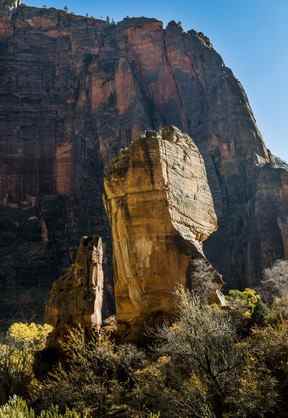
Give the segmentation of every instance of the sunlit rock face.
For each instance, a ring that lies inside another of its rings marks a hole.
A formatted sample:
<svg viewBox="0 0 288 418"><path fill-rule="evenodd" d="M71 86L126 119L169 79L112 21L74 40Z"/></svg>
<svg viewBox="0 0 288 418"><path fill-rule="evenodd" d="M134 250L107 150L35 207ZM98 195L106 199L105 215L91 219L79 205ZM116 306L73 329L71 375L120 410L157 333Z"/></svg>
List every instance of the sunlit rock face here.
<svg viewBox="0 0 288 418"><path fill-rule="evenodd" d="M212 197L208 183L203 159L192 139L176 128L171 127L149 132L136 140L114 160L104 181L105 193L105 203L111 224L113 245L116 315L118 323L125 323L134 330L150 317L175 312L176 288L182 286L198 291L197 286L193 279L193 262L200 259L206 266L210 264L203 254L202 244L217 228L217 220ZM215 272L207 276L202 284L208 295L208 300L215 302L218 298L217 293L223 284L221 276Z"/></svg>
<svg viewBox="0 0 288 418"><path fill-rule="evenodd" d="M218 231L205 242L208 257L222 274L229 287L242 287L259 284L263 268L270 265L273 260L287 253L287 239L284 225L287 215L286 202L282 200L283 191L276 196L281 213L274 209L273 178L281 172L285 178L286 168L278 168L263 142L242 86L214 49L207 37L193 30L186 32L175 22L170 22L166 28L157 19L127 18L115 25L99 19L77 16L54 9L41 9L21 6L4 16L0 16L0 304L0 317L18 319L31 317L37 300L44 299L51 284L71 262L71 249L77 247L80 237L86 234L95 233L101 236L107 247L107 256L104 262L108 289L103 300L107 314L111 311L112 301L111 291L112 271L111 237L102 201L104 168L119 151L146 130L173 124L192 137L204 160L219 226ZM269 165L271 174L267 178L271 188L271 199L267 200L265 228L258 218L260 205L257 201L263 172ZM23 234L23 227L34 216L43 233Z"/></svg>
<svg viewBox="0 0 288 418"><path fill-rule="evenodd" d="M68 332L74 328L80 327L85 330L91 331L93 329L98 331L102 324L103 292L104 283L103 260L103 247L101 237L93 237L82 237L75 261L68 271L54 283L50 292L45 314L45 321L53 326L54 329L52 334L49 338L49 345L52 345L63 339Z"/></svg>

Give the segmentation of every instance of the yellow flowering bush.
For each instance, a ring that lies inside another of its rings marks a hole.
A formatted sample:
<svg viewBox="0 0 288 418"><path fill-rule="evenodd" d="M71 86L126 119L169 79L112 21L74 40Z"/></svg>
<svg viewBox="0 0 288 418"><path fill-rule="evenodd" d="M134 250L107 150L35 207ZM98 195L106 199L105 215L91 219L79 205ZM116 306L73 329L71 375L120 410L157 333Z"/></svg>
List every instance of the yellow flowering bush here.
<svg viewBox="0 0 288 418"><path fill-rule="evenodd" d="M33 367L35 352L44 348L47 337L52 330L51 326L46 324L40 325L33 323L13 323L8 330L7 336L0 345L0 404L7 401L11 395L17 395L25 397L28 396L34 378Z"/></svg>
<svg viewBox="0 0 288 418"><path fill-rule="evenodd" d="M250 319L252 316L257 306L261 301L261 297L254 289L246 288L242 291L235 289L229 291L226 297L229 305L233 308L240 310L243 318Z"/></svg>
<svg viewBox="0 0 288 418"><path fill-rule="evenodd" d="M9 337L14 338L15 342L32 343L36 345L44 345L49 334L52 332L53 328L51 325L47 324L42 325L34 323L26 323L16 322L9 327L8 333Z"/></svg>

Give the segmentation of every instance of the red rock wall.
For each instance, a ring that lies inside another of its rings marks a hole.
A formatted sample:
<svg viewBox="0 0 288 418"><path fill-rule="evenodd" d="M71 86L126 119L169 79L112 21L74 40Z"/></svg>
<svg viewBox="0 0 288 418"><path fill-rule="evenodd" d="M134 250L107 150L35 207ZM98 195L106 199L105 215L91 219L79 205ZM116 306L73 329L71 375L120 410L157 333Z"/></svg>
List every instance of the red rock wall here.
<svg viewBox="0 0 288 418"><path fill-rule="evenodd" d="M10 18L0 18L0 173L1 179L0 202L0 218L8 216L15 228L33 215L44 221L48 231L47 236L52 243L48 250L41 246L41 268L48 273L42 275L46 282L58 275L64 265L70 262L67 256L83 234L98 233L109 244L110 234L102 202L103 182L103 170L107 163L144 130L172 124L189 134L195 141L204 159L220 227L215 236L208 241L206 250L210 259L223 275L230 286L237 287L260 283L262 269L273 260L284 255L285 239L279 228L278 215L271 207L271 200L265 201L269 208L270 224L274 228L267 239L267 229L257 222L258 191L262 178L262 167L269 166L276 177L278 170L264 144L242 86L211 45L209 39L193 30L186 32L173 21L166 28L156 19L135 18L125 19L115 26L100 20L76 16L54 9L36 9L22 6ZM0 252L0 282L27 283L26 277L37 281L38 271L23 263L17 269L13 260L7 261L8 248L3 240L4 255ZM22 206L21 202L36 194L33 212L9 213L1 209L8 190L12 196L11 203ZM111 275L111 261L108 254L106 266ZM51 276L50 265L58 266ZM282 213L285 203L281 210L282 224L285 217ZM38 259L35 254L35 266Z"/></svg>
<svg viewBox="0 0 288 418"><path fill-rule="evenodd" d="M73 148L71 143L64 143L56 145L56 165L55 172L56 192L60 194L64 193L65 194L73 193L73 163L74 165L73 156Z"/></svg>

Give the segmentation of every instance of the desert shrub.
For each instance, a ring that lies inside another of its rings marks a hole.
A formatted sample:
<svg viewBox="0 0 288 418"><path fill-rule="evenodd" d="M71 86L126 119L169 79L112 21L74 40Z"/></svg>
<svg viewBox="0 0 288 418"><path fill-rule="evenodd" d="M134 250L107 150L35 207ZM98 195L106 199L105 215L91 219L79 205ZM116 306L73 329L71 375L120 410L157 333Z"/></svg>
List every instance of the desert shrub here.
<svg viewBox="0 0 288 418"><path fill-rule="evenodd" d="M247 364L242 373L237 391L231 393L227 399L227 411L224 417L235 418L243 418L278 417L275 410L278 400L277 385L277 381L269 370L261 368L256 369L251 358L251 364Z"/></svg>
<svg viewBox="0 0 288 418"><path fill-rule="evenodd" d="M126 402L135 384L134 371L144 366L146 361L145 354L132 345L124 344L113 344L108 338L95 336L90 338L89 342L86 342L83 331L79 330L71 332L68 341L62 344L62 349L65 354L65 362L68 367L60 365L52 372L47 380L39 385L35 399L39 409L46 409L52 404L58 404L61 410L67 407L93 414L93 416L109 416L116 413L125 416L137 416L140 405L131 406Z"/></svg>
<svg viewBox="0 0 288 418"><path fill-rule="evenodd" d="M261 299L257 293L249 289L232 294L232 299L243 314L249 309L249 317L243 319L253 323L248 335L239 337L233 315L233 309L205 305L194 295L181 289L178 293L179 303L179 310L174 324L165 326L153 333L149 341L154 344L141 350L134 345L116 343L104 336L92 337L89 342L81 330L72 332L69 339L61 345L66 360L56 367L46 380L38 384L32 404L39 414L56 405L62 413L67 409L74 410L83 415L107 417L111 416L145 418L154 416L164 418L174 417L179 418L237 418L284 417L286 397L288 392L288 329L286 321L257 325L253 317L257 312Z"/></svg>
<svg viewBox="0 0 288 418"><path fill-rule="evenodd" d="M8 331L8 336L13 339L15 343L20 343L33 345L33 347L39 349L44 348L48 335L52 332L53 328L50 324L44 324L26 323L16 322L11 325Z"/></svg>
<svg viewBox="0 0 288 418"><path fill-rule="evenodd" d="M270 314L268 306L263 302L261 297L259 293L253 289L247 288L242 291L235 289L229 291L226 297L227 304L230 310L230 314L234 322L237 329L237 333L243 337L248 335L252 327L256 325L262 325L264 326L267 322Z"/></svg>
<svg viewBox="0 0 288 418"><path fill-rule="evenodd" d="M255 328L250 336L243 343L248 359L245 377L246 381L252 380L253 388L253 399L247 399L247 395L242 397L242 408L245 404L249 407L254 406L256 400L259 416L283 417L287 416L286 405L286 399L288 391L288 329L287 324L283 324L275 327L270 326L258 328ZM239 395L244 395L241 391Z"/></svg>
<svg viewBox="0 0 288 418"><path fill-rule="evenodd" d="M174 404L175 416L184 417L256 417L273 416L278 398L278 381L272 370L266 367L264 361L255 363L255 354L250 349L250 339L244 340L239 340L230 312L214 306L203 305L192 295L181 289L180 294L180 307L178 321L172 326L164 328L160 333L163 342L160 347L160 352L171 358L170 365L174 370L173 381L175 392L170 402L170 406ZM248 292L248 300L251 305L257 306L258 296L254 297L254 292ZM175 377L178 373L179 387L177 389Z"/></svg>
<svg viewBox="0 0 288 418"><path fill-rule="evenodd" d="M26 418L35 418L35 414L33 410L27 405L26 401L18 397L15 396L9 400L6 404L1 407L0 408L0 418L19 418L17 417Z"/></svg>
<svg viewBox="0 0 288 418"><path fill-rule="evenodd" d="M28 388L33 376L33 372L32 368L33 364L33 353L30 347L24 345L20 347L16 345L8 344L2 344L0 347L0 404L7 402L10 396L14 395L14 394L26 397L28 396Z"/></svg>
<svg viewBox="0 0 288 418"><path fill-rule="evenodd" d="M61 410L67 407L92 416L114 416L142 418L143 417L154 418L171 417L167 400L171 399L170 388L166 384L164 368L167 359L158 356L151 358L133 344L117 344L106 337L92 337L87 344L83 331L79 330L70 333L70 337L67 342L62 344L62 349L65 354L65 364L59 365L50 375L47 379L38 386L34 402L38 409L46 409L52 404L58 404ZM161 414L168 409L168 415ZM162 400L162 411L159 404ZM172 395L177 393L172 389Z"/></svg>
<svg viewBox="0 0 288 418"><path fill-rule="evenodd" d="M235 309L241 312L241 315L245 318L251 318L257 306L261 300L261 296L253 289L247 288L242 291L235 289L230 290L226 298L230 306Z"/></svg>
<svg viewBox="0 0 288 418"><path fill-rule="evenodd" d="M288 319L288 295L279 298L275 298L272 303L269 310L268 317L268 322L273 325L281 324L287 323Z"/></svg>
<svg viewBox="0 0 288 418"><path fill-rule="evenodd" d="M159 410L161 418L179 417L180 418L215 417L210 404L207 400L207 389L203 383L194 375L190 375L178 369L175 363L166 357L165 364L161 365L161 361L153 363L141 370L135 373L136 383L130 396L131 398L130 402L139 402L142 406L143 410Z"/></svg>
<svg viewBox="0 0 288 418"><path fill-rule="evenodd" d="M75 412L76 411L66 410L62 415L57 406L53 406L46 411L41 411L40 415L37 415L33 409L29 407L26 401L16 396L12 397L7 403L0 408L0 418L36 418L36 415L40 418L80 418L80 415Z"/></svg>
<svg viewBox="0 0 288 418"><path fill-rule="evenodd" d="M271 268L265 269L264 273L264 277L261 284L260 291L263 296L263 299L271 304L275 298L279 298L283 297L288 296L288 260L277 260Z"/></svg>
<svg viewBox="0 0 288 418"><path fill-rule="evenodd" d="M200 299L202 303L208 303L211 298L211 294L214 294L219 287L219 276L210 264L203 258L198 258L191 261L189 270L187 274L187 288L191 291Z"/></svg>
<svg viewBox="0 0 288 418"><path fill-rule="evenodd" d="M270 326L263 328L257 328L253 330L253 333L246 343L249 344L249 351L267 370L271 370L277 378L288 378L288 329L287 324L275 327Z"/></svg>
<svg viewBox="0 0 288 418"><path fill-rule="evenodd" d="M6 336L3 340L0 346L0 403L7 402L10 396L17 395L28 398L29 396L30 385L34 376L33 369L34 355L36 350L43 348L47 337L52 328L48 324L42 325L19 323L14 323L10 327Z"/></svg>
<svg viewBox="0 0 288 418"><path fill-rule="evenodd" d="M260 299L254 308L252 313L251 318L254 326L256 324L261 325L265 325L269 321L270 311L267 305Z"/></svg>
<svg viewBox="0 0 288 418"><path fill-rule="evenodd" d="M170 356L175 364L183 365L184 369L194 375L194 380L199 382L197 392L194 387L190 394L194 393L193 402L184 401L185 408L193 407L196 402L202 401L201 408L206 407L217 416L222 416L225 408L225 400L228 394L235 390L243 362L243 356L240 350L237 350L235 343L235 331L228 313L219 308L201 304L198 298L182 290L178 292L180 307L178 322L171 327L166 327L159 332L163 342L160 351Z"/></svg>

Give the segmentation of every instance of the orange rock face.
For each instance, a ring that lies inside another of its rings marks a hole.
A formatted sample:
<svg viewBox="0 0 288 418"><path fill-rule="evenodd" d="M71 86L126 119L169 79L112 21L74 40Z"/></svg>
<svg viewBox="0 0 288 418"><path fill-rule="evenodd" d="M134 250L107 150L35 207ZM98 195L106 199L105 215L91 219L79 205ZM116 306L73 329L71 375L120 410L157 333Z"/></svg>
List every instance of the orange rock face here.
<svg viewBox="0 0 288 418"><path fill-rule="evenodd" d="M129 111L130 106L132 106L135 99L135 93L136 95L135 86L135 81L130 67L125 60L120 59L117 71L115 75L115 90L117 94L117 109L120 114L124 114Z"/></svg>
<svg viewBox="0 0 288 418"><path fill-rule="evenodd" d="M179 285L198 291L199 283L193 280L194 264L197 259L207 266L210 264L203 254L202 244L217 228L217 219L202 157L192 139L174 127L164 128L157 132L151 132L136 140L116 158L105 180L105 202L112 229L115 283L116 317L119 323L125 323L133 332L149 318L174 313L176 300L175 291ZM220 275L210 266L211 274L206 276L201 286L210 301L218 300L217 294L223 283Z"/></svg>
<svg viewBox="0 0 288 418"><path fill-rule="evenodd" d="M103 287L104 285L103 260L103 248L101 238L95 238L83 237L81 241L75 261L68 272L61 277L54 283L49 295L49 299L46 308L45 321L54 327L54 331L50 338L50 344L54 343L63 338L69 330L75 327L81 327L88 330L94 329L99 330L102 324Z"/></svg>

